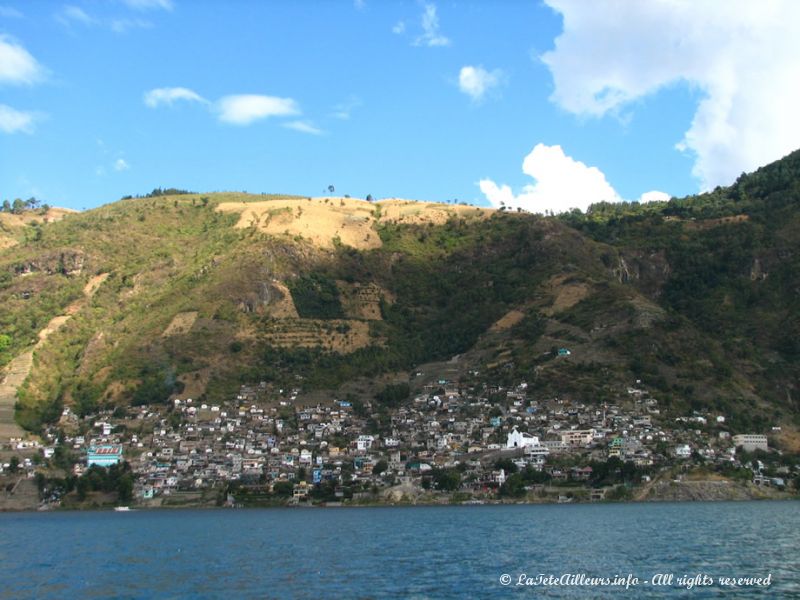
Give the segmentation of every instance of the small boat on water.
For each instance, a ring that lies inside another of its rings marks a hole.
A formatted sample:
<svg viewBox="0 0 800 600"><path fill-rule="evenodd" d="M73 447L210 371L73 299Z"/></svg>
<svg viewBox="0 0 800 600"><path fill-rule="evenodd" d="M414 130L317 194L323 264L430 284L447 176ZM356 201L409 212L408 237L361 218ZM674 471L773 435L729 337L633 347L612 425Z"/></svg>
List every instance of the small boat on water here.
<svg viewBox="0 0 800 600"><path fill-rule="evenodd" d="M118 507L114 507L114 511L119 512L127 512L131 511L130 507L126 506L116 506Z"/></svg>

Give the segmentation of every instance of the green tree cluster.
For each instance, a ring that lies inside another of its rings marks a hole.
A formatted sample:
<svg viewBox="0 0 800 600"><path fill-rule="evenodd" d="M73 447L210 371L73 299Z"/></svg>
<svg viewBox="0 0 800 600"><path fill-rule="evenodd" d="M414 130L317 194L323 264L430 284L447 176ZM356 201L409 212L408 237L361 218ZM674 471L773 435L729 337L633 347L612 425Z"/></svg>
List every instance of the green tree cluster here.
<svg viewBox="0 0 800 600"><path fill-rule="evenodd" d="M395 408L400 406L410 395L410 387L408 383L400 383L396 384L387 384L375 397L378 403L383 406L389 408Z"/></svg>

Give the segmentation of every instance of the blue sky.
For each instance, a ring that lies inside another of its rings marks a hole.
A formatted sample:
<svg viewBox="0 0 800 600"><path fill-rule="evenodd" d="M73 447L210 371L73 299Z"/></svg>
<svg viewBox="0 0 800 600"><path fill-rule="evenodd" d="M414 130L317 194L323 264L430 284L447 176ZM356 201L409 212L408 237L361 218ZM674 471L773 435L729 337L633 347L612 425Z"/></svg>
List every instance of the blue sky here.
<svg viewBox="0 0 800 600"><path fill-rule="evenodd" d="M339 194L514 205L537 211L584 208L592 201L681 196L731 181L740 173L777 159L800 145L799 93L798 2L743 3L733 11L729 1L699 3L549 0L489 2L360 1L290 2L174 0L87 0L15 2L0 0L0 198L30 197L69 208L88 208L158 187L319 195L331 183Z"/></svg>

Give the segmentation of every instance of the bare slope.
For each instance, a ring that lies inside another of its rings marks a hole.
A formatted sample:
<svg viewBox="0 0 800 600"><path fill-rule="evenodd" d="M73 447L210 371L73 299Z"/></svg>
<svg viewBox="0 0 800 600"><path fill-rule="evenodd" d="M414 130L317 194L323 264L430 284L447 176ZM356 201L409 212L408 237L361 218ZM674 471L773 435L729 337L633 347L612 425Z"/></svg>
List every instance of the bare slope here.
<svg viewBox="0 0 800 600"><path fill-rule="evenodd" d="M486 218L495 211L491 209L394 199L380 201L374 203L356 199L339 197L321 197L304 199L282 198L260 201L220 202L217 209L223 212L240 214L236 228L253 228L271 235L305 239L322 249L332 249L338 243L362 250L378 248L383 245L376 229L376 222L441 225L451 218Z"/></svg>
<svg viewBox="0 0 800 600"><path fill-rule="evenodd" d="M71 214L75 214L76 211L63 208L52 207L44 211L45 210L26 211L20 214L0 212L0 250L17 245L27 226L34 224L44 224L56 222Z"/></svg>

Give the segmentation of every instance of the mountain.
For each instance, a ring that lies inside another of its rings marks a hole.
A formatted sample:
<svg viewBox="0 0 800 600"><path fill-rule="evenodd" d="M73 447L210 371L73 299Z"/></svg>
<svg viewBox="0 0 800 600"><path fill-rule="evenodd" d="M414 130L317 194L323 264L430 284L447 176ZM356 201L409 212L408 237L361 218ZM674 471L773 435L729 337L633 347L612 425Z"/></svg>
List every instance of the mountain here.
<svg viewBox="0 0 800 600"><path fill-rule="evenodd" d="M31 431L57 419L65 405L84 415L103 407L164 403L173 395L213 399L236 393L241 384L299 388L317 398L375 396L387 383L445 377L499 384L527 382L533 393L599 402L612 400L638 379L647 383L663 406L676 413L711 408L727 415L734 430L762 430L777 423L795 432L800 411L800 153L795 153L712 192L662 203L593 205L587 212L547 217L467 206L396 200L369 202L354 199L240 194L175 194L123 200L89 211L4 228L0 254L0 363L15 374L0 391L0 421L7 420L16 394L16 423Z"/></svg>

